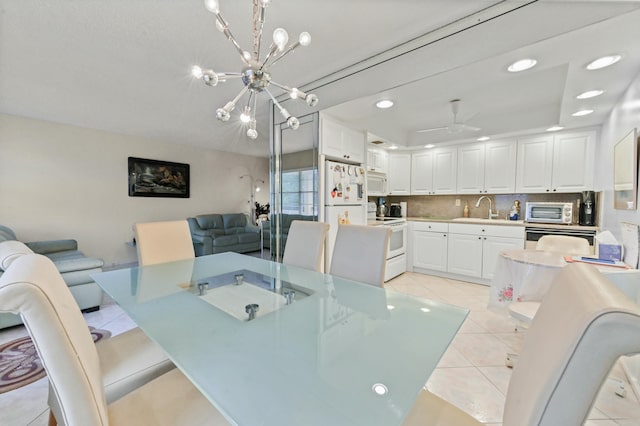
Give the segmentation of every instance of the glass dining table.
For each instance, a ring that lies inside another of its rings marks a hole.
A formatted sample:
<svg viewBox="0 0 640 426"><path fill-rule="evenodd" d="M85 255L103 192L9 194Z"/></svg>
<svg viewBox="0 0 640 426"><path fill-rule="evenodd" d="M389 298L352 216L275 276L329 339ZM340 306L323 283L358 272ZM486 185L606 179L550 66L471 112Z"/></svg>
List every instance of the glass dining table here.
<svg viewBox="0 0 640 426"><path fill-rule="evenodd" d="M235 253L222 253L188 260L93 274L96 282L139 326L148 336L162 347L175 364L231 423L242 425L396 425L401 423L468 314L467 309L415 297L334 276Z"/></svg>

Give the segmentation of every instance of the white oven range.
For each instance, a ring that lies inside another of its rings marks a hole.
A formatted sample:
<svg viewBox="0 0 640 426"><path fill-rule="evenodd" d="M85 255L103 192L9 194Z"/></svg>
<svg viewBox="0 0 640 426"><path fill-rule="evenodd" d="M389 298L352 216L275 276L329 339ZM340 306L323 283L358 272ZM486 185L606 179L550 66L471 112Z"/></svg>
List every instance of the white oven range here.
<svg viewBox="0 0 640 426"><path fill-rule="evenodd" d="M375 223L370 224L373 226L382 226L389 227L392 231L389 243L385 272L385 282L407 271L406 270L407 223L405 219L401 218L395 218L385 217L376 219Z"/></svg>

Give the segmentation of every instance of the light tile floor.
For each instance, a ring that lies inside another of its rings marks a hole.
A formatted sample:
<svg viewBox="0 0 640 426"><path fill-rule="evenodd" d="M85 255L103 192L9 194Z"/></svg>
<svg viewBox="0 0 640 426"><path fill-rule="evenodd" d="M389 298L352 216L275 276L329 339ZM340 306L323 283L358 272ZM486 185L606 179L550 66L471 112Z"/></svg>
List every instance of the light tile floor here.
<svg viewBox="0 0 640 426"><path fill-rule="evenodd" d="M470 309L470 314L427 384L428 389L466 411L483 423L495 426L501 425L505 395L512 370L504 366L506 352L518 352L523 341L524 333L515 331L511 321L486 309L489 295L489 287L414 273L406 273L386 284L392 289L419 297L431 299L466 307ZM46 425L48 419L47 396L48 380L44 378L37 382L4 394L0 394L0 425L12 426L23 425ZM628 394L626 398L617 397L614 393L612 384L605 383L585 426L640 425L640 404L627 383ZM106 302L100 311L83 315L89 325L111 331L114 335L134 327L134 323L114 303ZM0 344L27 334L23 326L0 331ZM623 371L617 366L612 373L619 378L624 377Z"/></svg>

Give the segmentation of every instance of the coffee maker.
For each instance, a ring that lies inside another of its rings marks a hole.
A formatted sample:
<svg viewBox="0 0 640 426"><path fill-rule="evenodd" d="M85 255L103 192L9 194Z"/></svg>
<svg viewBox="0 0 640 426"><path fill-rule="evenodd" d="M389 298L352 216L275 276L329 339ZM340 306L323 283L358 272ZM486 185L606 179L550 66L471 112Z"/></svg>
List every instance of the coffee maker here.
<svg viewBox="0 0 640 426"><path fill-rule="evenodd" d="M596 214L596 200L594 191L582 191L582 200L579 211L579 224L585 226L595 226Z"/></svg>

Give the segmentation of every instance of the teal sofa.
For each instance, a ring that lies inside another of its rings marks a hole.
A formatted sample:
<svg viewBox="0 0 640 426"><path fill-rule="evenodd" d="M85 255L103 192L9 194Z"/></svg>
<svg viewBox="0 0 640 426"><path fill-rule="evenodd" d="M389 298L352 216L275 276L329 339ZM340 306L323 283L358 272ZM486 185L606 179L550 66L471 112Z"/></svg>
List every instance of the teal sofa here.
<svg viewBox="0 0 640 426"><path fill-rule="evenodd" d="M292 214L282 214L282 249L284 249L288 235L289 230L292 222L296 220L317 221L318 220L317 216L306 215ZM262 221L263 247L270 249L271 247L271 221Z"/></svg>
<svg viewBox="0 0 640 426"><path fill-rule="evenodd" d="M189 225L196 256L200 256L231 251L241 253L251 252L260 250L260 228L250 224L246 215L241 213L232 213L228 214L205 214L187 219Z"/></svg>
<svg viewBox="0 0 640 426"><path fill-rule="evenodd" d="M67 239L69 240L58 240L31 242L25 243L30 249L51 259L59 271L74 297L80 309L86 312L98 310L102 301L102 289L91 279L91 274L102 271L103 263L101 259L88 257L78 250L77 240ZM11 326L21 324L20 316L2 312L0 316L0 329ZM0 225L0 241L11 240L17 240L16 235L11 228Z"/></svg>

